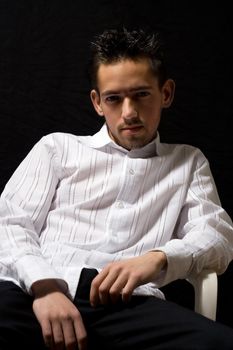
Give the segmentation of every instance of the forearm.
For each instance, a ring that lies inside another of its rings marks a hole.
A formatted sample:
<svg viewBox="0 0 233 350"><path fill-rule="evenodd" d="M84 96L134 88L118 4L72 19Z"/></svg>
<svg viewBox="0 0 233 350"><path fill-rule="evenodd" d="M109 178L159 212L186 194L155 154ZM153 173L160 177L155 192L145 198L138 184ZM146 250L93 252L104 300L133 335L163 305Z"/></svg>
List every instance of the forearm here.
<svg viewBox="0 0 233 350"><path fill-rule="evenodd" d="M23 288L29 291L32 283L36 280L47 278L58 278L57 274L43 257L40 245L40 233L46 219L57 185L59 172L55 166L53 158L53 147L51 139L49 145L45 145L45 141L43 140L36 145L18 167L6 185L0 199L0 226L1 234L0 247L1 251L0 262L0 277L14 279Z"/></svg>
<svg viewBox="0 0 233 350"><path fill-rule="evenodd" d="M205 226L201 225L196 227L185 235L183 239L173 239L163 246L159 247L159 249L163 250L167 257L167 267L162 272L159 278L156 282L159 288L160 287L175 280L187 278L190 272L198 273L204 269L213 269L219 274L223 273L233 258L233 231L230 225L219 230L221 232L216 231L217 224L212 227L206 224Z"/></svg>
<svg viewBox="0 0 233 350"><path fill-rule="evenodd" d="M205 268L213 269L218 273L223 273L233 258L233 225L231 219L221 205L213 178L208 163L203 155L198 151L196 161L193 165L194 170L190 173L189 184L182 208L173 234L174 239L157 248L167 254L167 268L160 277L158 281L158 286L165 284L180 278L186 278L191 271L199 272Z"/></svg>

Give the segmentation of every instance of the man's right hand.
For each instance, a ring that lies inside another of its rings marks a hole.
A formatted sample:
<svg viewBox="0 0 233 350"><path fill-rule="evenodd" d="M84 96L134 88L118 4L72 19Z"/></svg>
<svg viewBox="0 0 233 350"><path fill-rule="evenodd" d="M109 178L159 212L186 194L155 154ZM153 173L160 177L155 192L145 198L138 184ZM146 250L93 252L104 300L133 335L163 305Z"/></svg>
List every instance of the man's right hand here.
<svg viewBox="0 0 233 350"><path fill-rule="evenodd" d="M42 280L35 282L32 286L32 290L34 297L33 310L41 326L44 340L47 347L54 350L60 350L64 349L71 350L77 349L77 345L79 350L87 350L87 333L80 313L70 299L62 292L57 283L56 280L50 280Z"/></svg>

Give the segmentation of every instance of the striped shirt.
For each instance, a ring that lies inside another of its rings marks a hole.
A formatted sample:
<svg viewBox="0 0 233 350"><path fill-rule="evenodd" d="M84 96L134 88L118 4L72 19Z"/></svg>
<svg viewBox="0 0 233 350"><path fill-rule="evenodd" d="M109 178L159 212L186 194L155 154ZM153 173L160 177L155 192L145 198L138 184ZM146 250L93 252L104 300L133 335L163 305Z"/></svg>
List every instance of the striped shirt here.
<svg viewBox="0 0 233 350"><path fill-rule="evenodd" d="M152 250L164 250L168 260L167 268L152 282L136 288L134 294L152 295L162 297L161 286L179 278L186 278L190 271L198 272L204 268L213 268L219 273L224 272L233 256L233 231L231 219L221 206L207 159L199 149L188 145L169 144L161 143L158 135L151 143L141 148L129 151L114 143L108 135L106 124L94 136L80 136L64 133L52 133L38 141L10 178L1 196L0 209L0 279L12 281L29 293L32 283L39 279L54 278L58 280L70 296L74 298L82 267L91 267L100 270L109 262L140 255Z"/></svg>

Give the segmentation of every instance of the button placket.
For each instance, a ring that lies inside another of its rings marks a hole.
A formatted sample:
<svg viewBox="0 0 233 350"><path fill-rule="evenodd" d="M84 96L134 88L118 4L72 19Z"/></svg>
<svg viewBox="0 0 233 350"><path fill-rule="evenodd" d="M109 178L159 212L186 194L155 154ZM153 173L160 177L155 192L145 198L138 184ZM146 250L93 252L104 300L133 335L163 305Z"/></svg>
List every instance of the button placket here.
<svg viewBox="0 0 233 350"><path fill-rule="evenodd" d="M125 164L124 163L123 171L121 177L121 186L115 203L112 209L109 224L109 228L112 229L113 235L115 237L120 241L122 241L126 239L128 231L128 227L127 223L130 219L133 214L131 210L131 204L132 200L131 199L134 192L135 181L134 176L135 176L134 163L130 158L126 156L124 160Z"/></svg>

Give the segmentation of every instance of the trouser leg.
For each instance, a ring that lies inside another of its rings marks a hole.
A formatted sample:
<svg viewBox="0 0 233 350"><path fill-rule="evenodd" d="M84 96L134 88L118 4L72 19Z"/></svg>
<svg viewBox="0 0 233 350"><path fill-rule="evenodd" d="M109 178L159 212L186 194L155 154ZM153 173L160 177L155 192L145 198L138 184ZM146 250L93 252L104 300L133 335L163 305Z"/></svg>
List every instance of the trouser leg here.
<svg viewBox="0 0 233 350"><path fill-rule="evenodd" d="M90 350L95 349L99 347L106 350L164 350L168 349L175 350L185 350L190 349L194 350L233 349L233 329L208 319L192 311L171 302L166 301L153 297L144 297L134 296L128 304L124 303L120 301L114 305L105 306L91 307L89 303L89 292L91 280L97 273L93 271L83 270L80 281L79 287L74 301L77 305L81 313L87 328Z"/></svg>
<svg viewBox="0 0 233 350"><path fill-rule="evenodd" d="M45 349L40 326L32 310L32 297L26 294L17 286L11 282L0 282L0 350L11 350L15 349L34 350L41 350Z"/></svg>
<svg viewBox="0 0 233 350"><path fill-rule="evenodd" d="M233 329L210 320L187 309L170 302L151 297L132 297L132 301L126 304L119 300L115 305L92 307L89 302L89 292L92 279L96 275L95 271L83 270L74 302L80 310L88 332L89 350L100 348L104 350L163 350L170 349L185 350L189 349L196 350L221 350L233 350ZM19 348L26 350L44 350L45 348L40 326L32 310L32 298L11 282L0 282L0 350L11 350Z"/></svg>

